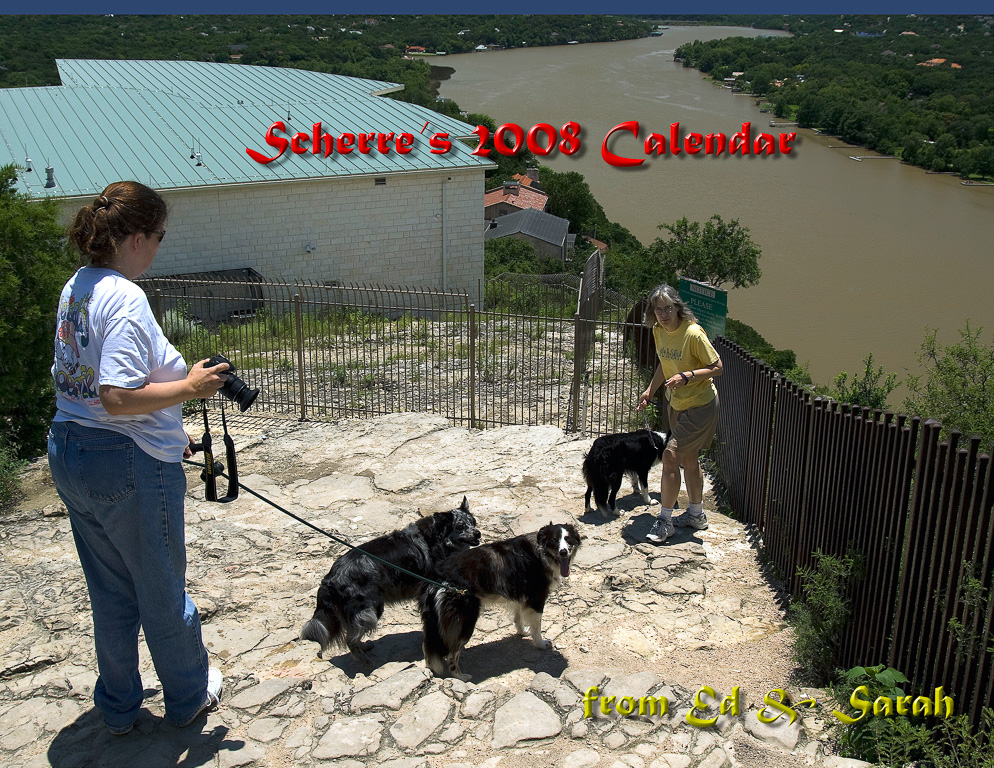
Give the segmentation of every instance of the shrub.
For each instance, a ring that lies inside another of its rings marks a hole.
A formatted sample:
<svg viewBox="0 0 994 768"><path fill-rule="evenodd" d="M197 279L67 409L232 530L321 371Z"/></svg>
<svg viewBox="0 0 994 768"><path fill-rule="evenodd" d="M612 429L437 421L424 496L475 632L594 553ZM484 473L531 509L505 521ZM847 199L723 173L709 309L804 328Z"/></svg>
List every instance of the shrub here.
<svg viewBox="0 0 994 768"><path fill-rule="evenodd" d="M20 485L19 480L19 472L25 462L17 458L13 449L4 442L0 435L0 511L4 511L12 506L18 495Z"/></svg>
<svg viewBox="0 0 994 768"><path fill-rule="evenodd" d="M980 727L973 729L965 714L935 721L907 716L868 716L853 724L839 723L834 729L838 754L844 757L862 760L891 768L903 768L910 765L933 768L994 768L994 710L984 707ZM846 712L852 691L859 686L867 686L868 694L863 699L873 701L880 695L893 699L906 693L899 685L910 681L897 670L880 665L873 667L855 667L841 675L838 683L831 691L842 710Z"/></svg>
<svg viewBox="0 0 994 768"><path fill-rule="evenodd" d="M820 685L828 683L832 678L837 667L837 652L842 632L852 618L849 597L852 588L862 577L861 555L853 550L841 557L828 556L820 551L813 552L814 568L798 568L804 598L791 606L789 614L795 629L796 640L792 652L793 661L801 670L803 676Z"/></svg>
<svg viewBox="0 0 994 768"><path fill-rule="evenodd" d="M844 371L838 374L833 381L833 394L839 401L873 409L886 409L888 396L898 386L897 375L889 372L885 377L882 367L873 368L874 359L872 353L863 360L865 368L860 378L854 374L850 380L849 373Z"/></svg>
<svg viewBox="0 0 994 768"><path fill-rule="evenodd" d="M0 392L0 439L6 438L6 449L19 459L31 458L44 452L47 429L55 410L54 389L50 372L53 360L56 310L61 289L72 272L75 262L64 237L64 231L57 221L57 204L50 200L33 200L15 190L16 171L13 165L0 167L0 308Z"/></svg>
<svg viewBox="0 0 994 768"><path fill-rule="evenodd" d="M950 430L957 430L967 435L978 435L987 443L994 443L994 394L992 388L994 381L994 346L985 346L980 339L983 328L973 329L968 321L960 332L960 342L946 346L937 342L935 329L928 330L917 358L926 371L924 376L909 376L907 385L910 395L903 404L909 414L939 420L943 427L942 438L947 438Z"/></svg>

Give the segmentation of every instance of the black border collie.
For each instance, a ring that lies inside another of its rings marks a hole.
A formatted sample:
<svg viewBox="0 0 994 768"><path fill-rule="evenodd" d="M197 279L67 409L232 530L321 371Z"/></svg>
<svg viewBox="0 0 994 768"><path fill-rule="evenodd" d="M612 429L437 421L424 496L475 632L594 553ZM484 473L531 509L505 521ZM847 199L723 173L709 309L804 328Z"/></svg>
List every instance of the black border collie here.
<svg viewBox="0 0 994 768"><path fill-rule="evenodd" d="M452 675L468 681L469 676L462 674L459 661L461 651L471 638L483 604L502 603L511 611L518 635L530 634L534 646L544 649L551 648L551 642L543 639L541 632L542 614L549 595L570 573L571 563L581 539L574 525L549 523L537 532L525 534L452 555L438 568L441 580L448 588L427 586L421 594L420 603L424 632L423 647L426 663L436 676Z"/></svg>
<svg viewBox="0 0 994 768"><path fill-rule="evenodd" d="M587 486L585 497L585 513L593 512L590 502L593 493L597 508L605 518L617 513L616 497L621 485L623 476L627 475L632 483L634 492L640 493L646 504L656 503L650 498L647 484L650 469L662 460L662 456L670 438L668 433L650 431L646 429L634 432L604 435L595 439L583 461L582 470Z"/></svg>
<svg viewBox="0 0 994 768"><path fill-rule="evenodd" d="M317 607L313 616L302 628L300 638L320 643L319 657L334 644L347 648L355 659L362 662L370 661L361 640L373 631L382 615L385 605L417 598L424 581L365 555L364 551L421 576L437 579L436 566L448 556L480 544L481 536L465 496L459 508L422 518L404 528L366 542L358 549L351 549L336 560L322 581L317 594Z"/></svg>

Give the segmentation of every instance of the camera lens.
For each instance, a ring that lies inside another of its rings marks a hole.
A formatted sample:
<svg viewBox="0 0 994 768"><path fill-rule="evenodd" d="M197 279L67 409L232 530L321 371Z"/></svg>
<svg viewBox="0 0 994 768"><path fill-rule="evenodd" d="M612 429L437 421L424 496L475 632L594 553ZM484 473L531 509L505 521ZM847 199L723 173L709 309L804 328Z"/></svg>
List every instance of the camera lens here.
<svg viewBox="0 0 994 768"><path fill-rule="evenodd" d="M259 389L252 389L242 380L233 374L228 374L227 381L220 391L230 400L236 403L239 407L241 412L246 411L252 405L259 393Z"/></svg>
<svg viewBox="0 0 994 768"><path fill-rule="evenodd" d="M219 391L223 396L237 404L242 412L246 411L252 405L259 393L259 389L250 389L245 382L235 375L235 366L223 355L217 354L210 358L204 366L211 367L224 363L229 364L229 369L222 374L227 377L225 382Z"/></svg>

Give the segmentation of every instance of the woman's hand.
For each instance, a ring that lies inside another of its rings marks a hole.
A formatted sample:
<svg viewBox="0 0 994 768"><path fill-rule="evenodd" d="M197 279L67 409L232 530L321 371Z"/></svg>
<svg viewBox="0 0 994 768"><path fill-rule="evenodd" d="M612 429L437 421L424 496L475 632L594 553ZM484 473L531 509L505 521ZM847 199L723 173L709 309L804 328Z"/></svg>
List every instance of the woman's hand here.
<svg viewBox="0 0 994 768"><path fill-rule="evenodd" d="M204 359L197 362L189 371L187 377L187 382L194 395L188 399L206 399L214 395L225 384L227 377L222 373L230 368L227 362L208 368L204 366L208 359Z"/></svg>

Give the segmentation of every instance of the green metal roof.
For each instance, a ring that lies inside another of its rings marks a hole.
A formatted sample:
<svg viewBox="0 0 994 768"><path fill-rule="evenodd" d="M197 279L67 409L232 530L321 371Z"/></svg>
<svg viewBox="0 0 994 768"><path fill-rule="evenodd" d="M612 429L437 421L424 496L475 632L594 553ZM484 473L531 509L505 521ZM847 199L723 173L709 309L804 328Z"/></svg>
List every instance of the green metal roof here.
<svg viewBox="0 0 994 768"><path fill-rule="evenodd" d="M379 95L403 88L394 83L289 69L203 62L58 60L63 86L0 89L0 165L12 162L24 167L30 157L33 170L19 175L19 189L33 196L68 196L97 194L111 181L130 178L161 190L225 184L451 169L492 167L491 162L471 154L471 148L455 141L447 154L432 154L427 141L434 132L448 132L451 139L470 136L473 126L421 107ZM247 146L269 157L277 152L264 141L267 129L278 119L287 125L287 136L298 131L311 135L313 123L322 122L322 130L336 137L340 133L410 133L416 138L410 154L372 152L330 155L294 154L288 148L278 160L262 165L246 155ZM46 166L52 167L56 187L46 188Z"/></svg>

